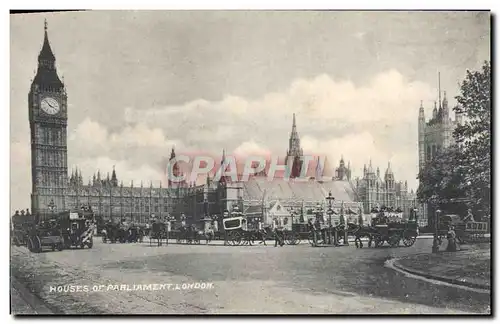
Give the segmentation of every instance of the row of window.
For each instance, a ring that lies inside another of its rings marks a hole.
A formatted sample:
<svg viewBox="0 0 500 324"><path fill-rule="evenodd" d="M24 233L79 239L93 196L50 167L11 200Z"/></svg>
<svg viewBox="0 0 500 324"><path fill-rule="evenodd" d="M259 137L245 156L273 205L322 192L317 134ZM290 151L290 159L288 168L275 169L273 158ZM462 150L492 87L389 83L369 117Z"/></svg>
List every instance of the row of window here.
<svg viewBox="0 0 500 324"><path fill-rule="evenodd" d="M61 128L43 128L39 125L38 124L36 130L37 136L41 141L42 144L49 145L58 145L63 146L66 142L66 132Z"/></svg>
<svg viewBox="0 0 500 324"><path fill-rule="evenodd" d="M38 187L39 186L43 186L59 188L63 187L66 181L63 173L59 172L42 171L38 171L37 174L36 179Z"/></svg>
<svg viewBox="0 0 500 324"><path fill-rule="evenodd" d="M60 151L42 150L40 150L37 155L37 165L41 166L45 166L62 167L62 166L67 164L67 156L64 152Z"/></svg>
<svg viewBox="0 0 500 324"><path fill-rule="evenodd" d="M426 151L426 160L428 161L432 159L436 154L436 153L440 151L441 147L440 145L432 144L433 145L428 145Z"/></svg>
<svg viewBox="0 0 500 324"><path fill-rule="evenodd" d="M164 212L168 212L169 209L168 206L143 206L143 208L136 206L131 211L130 206L118 206L100 205L102 206L96 205L91 205L92 209L97 212L109 213L111 209L115 213L120 213L122 212L127 213L134 212L138 213L143 212L148 213L152 212L159 213L160 211ZM86 202L81 202L81 204L73 204L68 207L78 209L83 205L86 205Z"/></svg>

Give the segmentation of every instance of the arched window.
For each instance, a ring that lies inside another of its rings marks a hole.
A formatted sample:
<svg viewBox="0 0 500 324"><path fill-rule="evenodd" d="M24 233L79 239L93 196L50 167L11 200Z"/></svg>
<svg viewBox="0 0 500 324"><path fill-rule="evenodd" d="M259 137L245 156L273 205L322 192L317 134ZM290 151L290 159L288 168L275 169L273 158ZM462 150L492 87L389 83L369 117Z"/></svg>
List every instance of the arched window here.
<svg viewBox="0 0 500 324"><path fill-rule="evenodd" d="M287 217L285 218L284 219L283 225L286 226L288 223L288 218Z"/></svg>

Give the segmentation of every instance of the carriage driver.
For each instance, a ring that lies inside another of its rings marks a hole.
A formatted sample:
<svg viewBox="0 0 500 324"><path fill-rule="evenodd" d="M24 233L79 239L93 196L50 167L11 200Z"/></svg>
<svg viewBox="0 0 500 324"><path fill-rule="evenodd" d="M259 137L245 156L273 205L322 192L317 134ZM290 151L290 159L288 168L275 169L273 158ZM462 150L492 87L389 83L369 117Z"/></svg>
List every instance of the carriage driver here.
<svg viewBox="0 0 500 324"><path fill-rule="evenodd" d="M186 228L186 217L184 213L182 213L181 216L181 226L184 228Z"/></svg>
<svg viewBox="0 0 500 324"><path fill-rule="evenodd" d="M279 219L274 219L273 223L273 227L275 239L275 246L276 248L279 243L280 247L283 247L284 244L283 239L283 232L282 227L278 220Z"/></svg>
<svg viewBox="0 0 500 324"><path fill-rule="evenodd" d="M261 219L259 219L258 222L258 231L261 239L262 240L258 243L261 244L267 245L265 240L266 234L266 232L264 228L263 223Z"/></svg>

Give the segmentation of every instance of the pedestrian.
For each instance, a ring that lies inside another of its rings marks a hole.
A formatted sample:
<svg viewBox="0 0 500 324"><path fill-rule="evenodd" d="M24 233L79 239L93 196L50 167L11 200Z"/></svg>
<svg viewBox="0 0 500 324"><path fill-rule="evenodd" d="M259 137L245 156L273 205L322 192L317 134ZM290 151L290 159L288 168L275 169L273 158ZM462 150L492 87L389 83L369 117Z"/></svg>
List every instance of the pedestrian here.
<svg viewBox="0 0 500 324"><path fill-rule="evenodd" d="M265 230L264 230L262 221L259 218L258 223L258 232L260 236L260 240L259 244L263 244L262 243L266 246L267 246L265 238L266 234Z"/></svg>
<svg viewBox="0 0 500 324"><path fill-rule="evenodd" d="M456 252L457 250L456 238L456 234L453 226L450 226L447 234L448 244L446 250L448 252Z"/></svg>
<svg viewBox="0 0 500 324"><path fill-rule="evenodd" d="M281 225L278 221L278 219L275 219L274 226L275 246L276 248L279 243L280 247L283 247L284 244L283 239L283 231Z"/></svg>

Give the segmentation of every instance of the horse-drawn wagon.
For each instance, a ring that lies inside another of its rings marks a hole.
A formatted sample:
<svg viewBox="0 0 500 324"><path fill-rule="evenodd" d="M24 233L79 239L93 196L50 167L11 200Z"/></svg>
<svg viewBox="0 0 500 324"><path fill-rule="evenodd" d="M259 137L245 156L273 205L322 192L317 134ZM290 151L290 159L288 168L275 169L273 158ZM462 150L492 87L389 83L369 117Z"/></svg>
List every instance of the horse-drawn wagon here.
<svg viewBox="0 0 500 324"><path fill-rule="evenodd" d="M32 227L28 233L27 242L27 247L30 252L38 253L42 252L44 247L49 247L53 251L58 250L60 251L64 249L64 241L60 228L55 219L51 219L50 221L43 221L39 224Z"/></svg>
<svg viewBox="0 0 500 324"><path fill-rule="evenodd" d="M368 237L369 241L368 246L370 247L373 240L375 247L382 247L385 241L392 247L398 247L401 241L403 242L404 246L409 247L415 244L418 233L418 225L416 213L412 213L409 220L404 220L403 218L402 211L398 210L394 212L390 209L374 213L376 217L373 217L369 226L357 226L353 230L356 246L362 247L363 246L360 239L362 237Z"/></svg>
<svg viewBox="0 0 500 324"><path fill-rule="evenodd" d="M83 249L86 245L89 249L93 247L93 235L96 226L93 211L84 210L72 212L67 211L59 213L59 223L64 241L64 248L68 249L72 247L79 247Z"/></svg>
<svg viewBox="0 0 500 324"><path fill-rule="evenodd" d="M469 215L463 220L459 215L451 214L447 214L439 217L438 234L438 240L441 241L446 238L450 227L453 227L456 235L457 241L462 244L464 243L478 241L484 239L488 231L488 223L484 222L476 222L473 217Z"/></svg>
<svg viewBox="0 0 500 324"><path fill-rule="evenodd" d="M23 246L27 244L28 240L28 235L30 230L34 225L34 220L32 216L15 214L12 218L11 222L11 240L13 245L19 246Z"/></svg>

